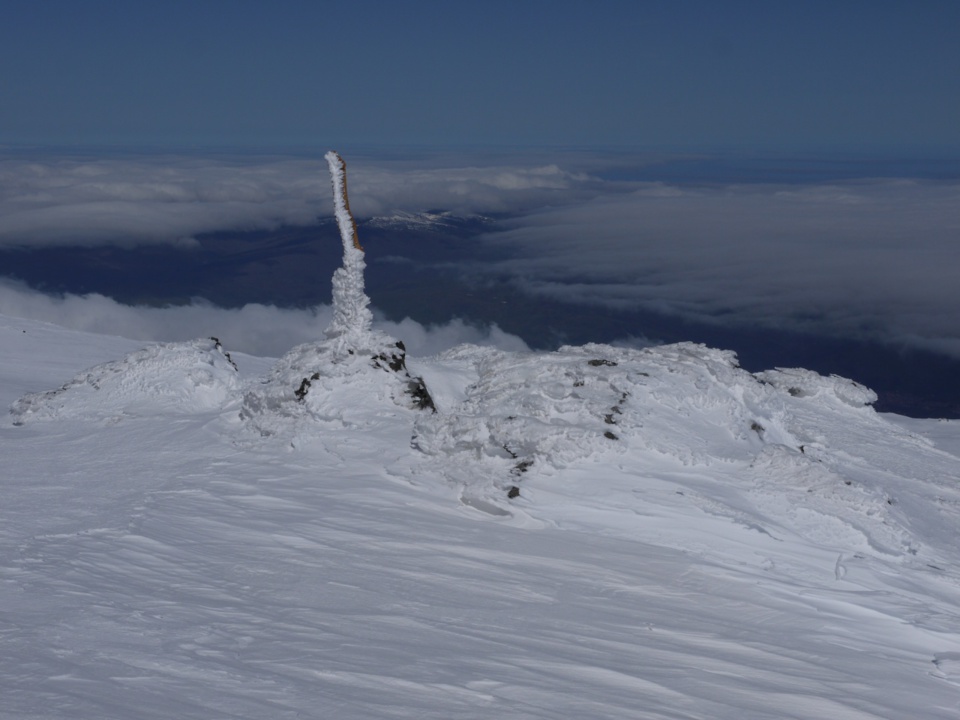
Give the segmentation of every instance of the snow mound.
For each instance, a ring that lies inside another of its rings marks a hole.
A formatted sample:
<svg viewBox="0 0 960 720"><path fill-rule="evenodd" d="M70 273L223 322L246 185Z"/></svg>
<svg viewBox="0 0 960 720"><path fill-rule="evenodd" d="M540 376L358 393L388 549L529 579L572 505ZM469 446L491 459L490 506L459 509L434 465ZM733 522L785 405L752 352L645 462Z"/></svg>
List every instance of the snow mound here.
<svg viewBox="0 0 960 720"><path fill-rule="evenodd" d="M517 354L463 345L434 360L448 378L462 377L462 388L441 387L441 414L417 417L412 446L424 455L421 472L436 472L462 489L462 502L495 515L510 515L521 509L529 516L549 521L565 518L582 525L586 516L601 517L608 527L636 528L635 520L617 520L651 513L653 505L693 509L753 531L788 533L828 547L900 556L914 551L910 534L896 517L888 491L876 483L869 461L855 457L851 448L867 448L867 438L882 437L915 446L917 441L885 422L868 406L876 395L852 381L805 371L773 371L754 375L739 367L734 353L688 343L636 350L599 345L563 348L550 354Z"/></svg>
<svg viewBox="0 0 960 720"><path fill-rule="evenodd" d="M825 377L807 369L778 369L760 372L756 375L759 379L787 392L794 397L807 397L828 396L855 407L871 405L878 400L875 392L856 382L836 375Z"/></svg>
<svg viewBox="0 0 960 720"><path fill-rule="evenodd" d="M156 344L131 353L120 360L97 365L80 373L56 390L25 395L10 406L14 424L21 425L32 421L76 418L114 420L124 417L200 413L219 410L238 397L241 385L236 366L214 337L179 343Z"/></svg>
<svg viewBox="0 0 960 720"><path fill-rule="evenodd" d="M352 334L349 345L340 337L297 346L280 358L265 379L247 389L244 395L240 416L262 436L314 433L316 424L340 427L364 427L394 419L405 410L433 409L433 402L422 380L409 374L406 367L406 355L403 343L383 333Z"/></svg>
<svg viewBox="0 0 960 720"><path fill-rule="evenodd" d="M910 533L892 517L890 500L882 489L854 481L848 472L836 472L829 464L778 445L765 446L743 475L741 485L756 522L769 527L774 522L809 541L854 552L901 556L914 551Z"/></svg>
<svg viewBox="0 0 960 720"><path fill-rule="evenodd" d="M752 375L737 366L735 354L689 343L650 349L637 350L590 344L582 347L566 347L549 354L513 354L491 349L465 346L441 355L439 362L472 360L477 379L465 389L463 399L441 416L418 419L415 446L429 456L456 456L463 462L499 462L506 470L506 480L544 469L557 470L590 457L641 449L669 457L681 466L752 457L766 439L792 443L796 441L774 421L761 415L762 397L772 393Z"/></svg>
<svg viewBox="0 0 960 720"><path fill-rule="evenodd" d="M508 353L491 348L461 346L439 356L440 363L458 361L474 364L475 380L463 391L463 398L441 415L418 418L414 445L429 456L457 458L457 462L485 461L502 465L509 475L526 472L536 465L546 463L559 467L614 446L618 437L615 432L632 384L626 371L612 372L618 364L587 348L567 348L549 355Z"/></svg>

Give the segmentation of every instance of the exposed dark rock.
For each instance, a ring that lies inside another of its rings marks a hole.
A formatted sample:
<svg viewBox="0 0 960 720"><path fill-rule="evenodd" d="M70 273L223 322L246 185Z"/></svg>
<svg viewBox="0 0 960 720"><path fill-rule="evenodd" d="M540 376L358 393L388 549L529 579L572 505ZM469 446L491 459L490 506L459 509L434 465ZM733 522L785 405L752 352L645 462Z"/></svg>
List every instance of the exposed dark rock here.
<svg viewBox="0 0 960 720"><path fill-rule="evenodd" d="M415 377L410 379L407 386L407 391L413 399L416 408L422 410L428 409L435 413L437 412L435 404L422 378L420 377Z"/></svg>
<svg viewBox="0 0 960 720"><path fill-rule="evenodd" d="M527 472L530 467L534 464L534 460L524 460L517 463L511 471L511 474L518 476L522 474Z"/></svg>
<svg viewBox="0 0 960 720"><path fill-rule="evenodd" d="M592 359L588 361L589 365L594 367L607 366L617 366L617 362L605 359Z"/></svg>
<svg viewBox="0 0 960 720"><path fill-rule="evenodd" d="M514 499L520 495L520 488L514 485L509 487L507 494L508 499Z"/></svg>
<svg viewBox="0 0 960 720"><path fill-rule="evenodd" d="M293 393L299 402L303 401L311 385L311 381L319 379L320 375L319 372L315 372L308 378L303 378L300 387Z"/></svg>
<svg viewBox="0 0 960 720"><path fill-rule="evenodd" d="M235 370L239 371L237 364L233 361L229 353L223 348L220 340L214 336L209 337L215 344L215 349L219 351L227 360L230 364Z"/></svg>
<svg viewBox="0 0 960 720"><path fill-rule="evenodd" d="M406 371L405 360L405 353L401 352L400 355L392 353L388 357L386 353L381 353L372 357L375 367L384 369L380 363L383 362L394 372Z"/></svg>

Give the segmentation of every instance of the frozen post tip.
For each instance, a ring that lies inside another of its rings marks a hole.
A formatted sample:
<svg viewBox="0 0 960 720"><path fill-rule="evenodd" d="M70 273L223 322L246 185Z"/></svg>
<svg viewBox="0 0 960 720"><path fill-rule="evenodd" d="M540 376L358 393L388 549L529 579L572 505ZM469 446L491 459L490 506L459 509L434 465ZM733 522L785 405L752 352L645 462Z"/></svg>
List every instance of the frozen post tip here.
<svg viewBox="0 0 960 720"><path fill-rule="evenodd" d="M363 249L359 242L356 223L349 206L347 187L346 166L341 156L336 151L328 151L325 155L329 168L333 185L335 213L345 249L350 246L363 253Z"/></svg>

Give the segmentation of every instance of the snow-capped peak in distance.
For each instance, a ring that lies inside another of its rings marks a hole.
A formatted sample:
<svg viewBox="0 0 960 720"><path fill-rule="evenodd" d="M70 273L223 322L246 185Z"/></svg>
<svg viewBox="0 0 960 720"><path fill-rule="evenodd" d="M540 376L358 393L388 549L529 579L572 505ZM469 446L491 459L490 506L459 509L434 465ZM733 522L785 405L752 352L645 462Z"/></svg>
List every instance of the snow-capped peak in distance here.
<svg viewBox="0 0 960 720"><path fill-rule="evenodd" d="M8 622L0 662L0 696L10 717L86 718L332 717L485 718L724 718L761 717L956 718L960 705L960 422L911 420L874 411L875 393L852 380L793 368L747 373L731 352L688 343L640 349L590 345L537 354L463 345L431 358L408 358L402 341L370 329L363 283L363 254L343 222L344 266L334 280L339 311L325 337L292 349L276 362L228 352L213 338L120 351L120 341L0 317L0 392L17 399L0 433L4 472L0 485L0 605Z"/></svg>

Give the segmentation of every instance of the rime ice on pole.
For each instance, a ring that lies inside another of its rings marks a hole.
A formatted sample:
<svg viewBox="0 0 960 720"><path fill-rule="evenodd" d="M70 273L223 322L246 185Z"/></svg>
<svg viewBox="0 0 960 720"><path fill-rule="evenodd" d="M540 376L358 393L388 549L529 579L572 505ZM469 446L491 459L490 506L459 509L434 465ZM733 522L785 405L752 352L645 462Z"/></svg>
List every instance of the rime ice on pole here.
<svg viewBox="0 0 960 720"><path fill-rule="evenodd" d="M409 374L405 364L405 349L403 343L385 333L372 330L372 315L364 288L364 252L357 239L356 226L348 204L345 163L337 153L331 151L324 156L329 165L333 187L335 212L343 244L343 264L333 275L333 318L324 339L294 347L278 360L264 381L249 387L244 394L240 415L258 435L284 437L294 444L315 442L319 427L369 425L364 418L376 417L378 422L394 417L398 408L437 411L423 378ZM379 406L383 412L370 414L370 408Z"/></svg>
<svg viewBox="0 0 960 720"><path fill-rule="evenodd" d="M343 244L343 266L335 271L332 281L333 318L326 334L329 338L359 336L370 332L372 315L368 307L370 301L364 290L364 275L365 264L363 250L358 241L356 225L349 207L345 163L338 153L330 151L325 156L329 166L333 188L335 213Z"/></svg>

